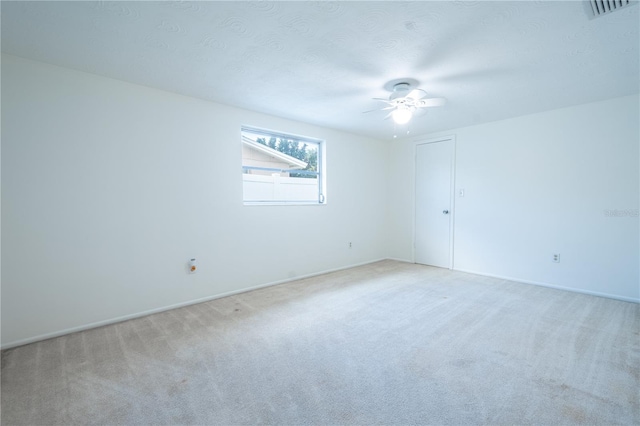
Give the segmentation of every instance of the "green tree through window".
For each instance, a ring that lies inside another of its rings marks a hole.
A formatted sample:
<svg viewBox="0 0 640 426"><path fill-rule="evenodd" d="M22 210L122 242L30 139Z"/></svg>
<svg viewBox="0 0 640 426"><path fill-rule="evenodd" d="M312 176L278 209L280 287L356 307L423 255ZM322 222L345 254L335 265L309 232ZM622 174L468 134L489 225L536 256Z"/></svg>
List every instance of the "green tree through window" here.
<svg viewBox="0 0 640 426"><path fill-rule="evenodd" d="M310 147L305 143L289 139L270 137L268 141L265 137L258 137L256 141L271 148L307 163L306 168L302 170L317 172L318 157L317 146ZM311 178L315 178L317 176L293 172L289 172L291 177Z"/></svg>

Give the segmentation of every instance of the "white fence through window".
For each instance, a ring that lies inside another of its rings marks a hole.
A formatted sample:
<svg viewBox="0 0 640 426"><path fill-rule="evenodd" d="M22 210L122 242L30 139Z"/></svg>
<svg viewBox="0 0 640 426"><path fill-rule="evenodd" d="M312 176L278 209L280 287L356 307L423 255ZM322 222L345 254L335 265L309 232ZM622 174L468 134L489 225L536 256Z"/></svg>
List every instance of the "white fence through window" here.
<svg viewBox="0 0 640 426"><path fill-rule="evenodd" d="M282 201L291 202L318 202L318 178L303 178L282 176L278 174L270 175L243 174L243 180L244 202L278 202Z"/></svg>

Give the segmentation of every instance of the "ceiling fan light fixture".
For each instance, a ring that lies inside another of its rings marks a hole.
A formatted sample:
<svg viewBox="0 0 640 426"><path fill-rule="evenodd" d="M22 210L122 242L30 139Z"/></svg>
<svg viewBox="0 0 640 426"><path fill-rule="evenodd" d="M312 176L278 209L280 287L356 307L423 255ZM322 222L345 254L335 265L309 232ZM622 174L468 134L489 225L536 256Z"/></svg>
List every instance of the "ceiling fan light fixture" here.
<svg viewBox="0 0 640 426"><path fill-rule="evenodd" d="M410 109L406 108L397 108L397 109L393 111L392 116L393 120L398 124L402 125L407 123L411 120L412 116L412 112Z"/></svg>
<svg viewBox="0 0 640 426"><path fill-rule="evenodd" d="M373 98L374 100L384 102L388 106L378 109L382 111L387 110L391 110L391 112L385 116L385 119L392 118L395 123L399 125L403 125L407 123L412 119L414 112L424 112L423 108L442 106L447 102L444 98L427 98L427 92L417 87L419 83L416 79L408 79L392 80L384 85L384 89L392 92L388 98ZM372 112L377 110L364 111L367 112Z"/></svg>

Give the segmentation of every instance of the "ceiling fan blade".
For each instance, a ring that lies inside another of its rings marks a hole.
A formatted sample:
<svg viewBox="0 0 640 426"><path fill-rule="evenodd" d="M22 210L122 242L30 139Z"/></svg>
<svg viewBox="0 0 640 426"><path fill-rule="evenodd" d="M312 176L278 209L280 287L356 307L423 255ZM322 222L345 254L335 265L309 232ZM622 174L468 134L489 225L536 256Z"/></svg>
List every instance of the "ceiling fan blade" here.
<svg viewBox="0 0 640 426"><path fill-rule="evenodd" d="M424 90L420 89L413 89L413 90L405 96L408 98L410 98L414 100L419 100L425 97L427 94Z"/></svg>
<svg viewBox="0 0 640 426"><path fill-rule="evenodd" d="M427 107L434 107L443 106L447 102L445 98L431 98L429 99L422 99L416 102L414 106L422 108Z"/></svg>
<svg viewBox="0 0 640 426"><path fill-rule="evenodd" d="M401 90L392 93L389 98L389 102L391 102L397 99L403 99L407 97L408 92L405 90Z"/></svg>
<svg viewBox="0 0 640 426"><path fill-rule="evenodd" d="M389 99L381 98L371 98L374 100L386 102L388 103L389 101Z"/></svg>
<svg viewBox="0 0 640 426"><path fill-rule="evenodd" d="M372 112L383 111L395 108L392 106L387 106L389 107L373 109L371 110L363 111L363 113L368 113Z"/></svg>
<svg viewBox="0 0 640 426"><path fill-rule="evenodd" d="M393 112L394 111L389 112L384 118L384 120L388 119L392 116Z"/></svg>
<svg viewBox="0 0 640 426"><path fill-rule="evenodd" d="M379 111L383 111L393 109L396 107L394 106L387 106L387 107L370 110L365 111L362 113L367 113Z"/></svg>

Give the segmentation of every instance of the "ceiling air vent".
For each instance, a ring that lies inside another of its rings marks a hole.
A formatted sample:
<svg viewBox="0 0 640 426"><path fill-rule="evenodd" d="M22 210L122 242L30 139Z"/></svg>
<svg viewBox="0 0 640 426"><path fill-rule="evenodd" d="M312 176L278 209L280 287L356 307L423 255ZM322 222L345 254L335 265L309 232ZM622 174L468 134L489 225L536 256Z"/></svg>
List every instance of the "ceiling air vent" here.
<svg viewBox="0 0 640 426"><path fill-rule="evenodd" d="M629 6L639 2L636 0L588 0L590 7L588 7L590 17L595 18Z"/></svg>

